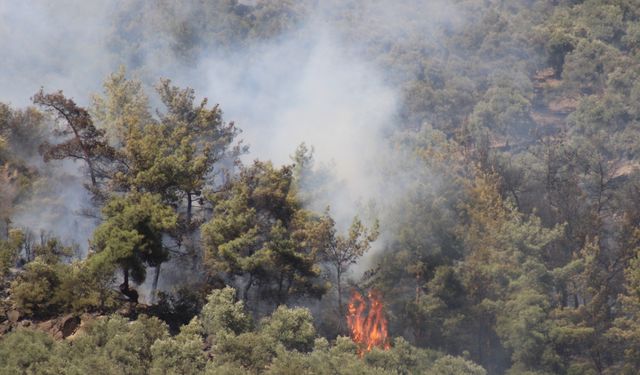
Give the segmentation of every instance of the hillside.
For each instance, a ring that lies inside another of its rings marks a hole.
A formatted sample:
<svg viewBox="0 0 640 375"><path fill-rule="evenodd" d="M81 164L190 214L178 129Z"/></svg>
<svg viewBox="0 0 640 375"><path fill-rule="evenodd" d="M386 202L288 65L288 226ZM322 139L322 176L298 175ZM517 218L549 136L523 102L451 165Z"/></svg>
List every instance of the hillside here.
<svg viewBox="0 0 640 375"><path fill-rule="evenodd" d="M0 45L4 57L0 77L0 374L509 374L638 374L640 368L640 3L635 0L487 0L326 0L188 0L48 1L0 4Z"/></svg>

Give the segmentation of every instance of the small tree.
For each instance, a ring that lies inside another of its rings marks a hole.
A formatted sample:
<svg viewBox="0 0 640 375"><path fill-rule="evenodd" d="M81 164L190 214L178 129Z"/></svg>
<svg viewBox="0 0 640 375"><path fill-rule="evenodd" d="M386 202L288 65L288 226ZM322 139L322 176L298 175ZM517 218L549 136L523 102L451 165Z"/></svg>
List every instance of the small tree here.
<svg viewBox="0 0 640 375"><path fill-rule="evenodd" d="M308 352L313 349L316 333L311 312L306 308L288 308L284 306L279 306L271 315L262 321L261 332L274 339L285 347L286 350L295 350L301 352Z"/></svg>
<svg viewBox="0 0 640 375"><path fill-rule="evenodd" d="M6 276L10 268L14 266L18 259L21 248L24 242L24 235L22 231L13 229L9 231L8 239L4 240L0 238L0 280Z"/></svg>
<svg viewBox="0 0 640 375"><path fill-rule="evenodd" d="M344 276L349 269L364 253L370 249L372 243L378 238L379 232L379 223L376 221L371 229L367 229L362 223L358 217L354 218L348 233L345 235L336 235L335 222L326 212L323 219L328 235L327 247L325 249L325 258L334 269L336 277L336 285L338 296L338 305L340 313L343 314L343 292L342 285Z"/></svg>
<svg viewBox="0 0 640 375"><path fill-rule="evenodd" d="M210 272L224 277L233 282L243 283L243 298L247 301L251 288L258 286L262 296L273 297L275 303L284 304L291 295L321 296L326 289L325 283L320 280L319 252L325 246L318 242L318 218L301 207L292 184L293 179L291 167L274 168L272 164L257 161L250 167L244 168L240 176L231 183L228 189L210 197L215 209L213 219L202 226L202 235L205 252L205 260Z"/></svg>
<svg viewBox="0 0 640 375"><path fill-rule="evenodd" d="M252 327L252 322L251 318L245 311L244 303L241 301L236 301L235 290L229 286L223 289L215 290L207 297L207 303L203 308L200 315L204 331L208 335L217 336L231 334L238 334L249 331Z"/></svg>
<svg viewBox="0 0 640 375"><path fill-rule="evenodd" d="M195 92L192 88L181 89L173 85L169 79L163 79L157 87L157 91L167 110L159 119L166 137L168 156L169 161L174 164L176 171L174 180L177 196L186 199L187 225L191 222L193 202L200 197L204 189L214 176L221 172L221 165L223 161L234 161L245 149L238 144L234 145L234 140L240 131L233 122L225 123L222 118L222 111L217 104L210 109L206 98L199 103L195 103Z"/></svg>
<svg viewBox="0 0 640 375"><path fill-rule="evenodd" d="M113 149L108 145L105 135L105 131L95 127L89 114L84 108L77 106L74 101L65 97L61 91L51 94L44 94L43 89L33 96L33 102L53 112L59 120L64 122L66 126L55 131L55 136L68 138L59 144L52 145L47 142L42 144L41 149L45 161L66 159L83 160L88 166L92 187L96 189L99 176L99 159L113 157Z"/></svg>
<svg viewBox="0 0 640 375"><path fill-rule="evenodd" d="M157 266L168 259L168 252L163 245L162 234L176 226L176 215L171 207L164 205L159 196L148 193L134 192L121 197L112 198L103 210L105 221L95 230L92 245L96 253L88 259L97 267L111 267L115 265L122 269L124 281L122 287L125 291L129 290L129 277L132 276L134 281L138 283L144 281L146 274L146 266Z"/></svg>
<svg viewBox="0 0 640 375"><path fill-rule="evenodd" d="M179 334L174 337L156 340L151 347L151 352L153 356L153 360L151 365L150 374L154 375L177 374L191 375L202 374L206 365L207 359L203 350L205 346L202 335L202 325L198 319L194 318L189 324L182 327Z"/></svg>

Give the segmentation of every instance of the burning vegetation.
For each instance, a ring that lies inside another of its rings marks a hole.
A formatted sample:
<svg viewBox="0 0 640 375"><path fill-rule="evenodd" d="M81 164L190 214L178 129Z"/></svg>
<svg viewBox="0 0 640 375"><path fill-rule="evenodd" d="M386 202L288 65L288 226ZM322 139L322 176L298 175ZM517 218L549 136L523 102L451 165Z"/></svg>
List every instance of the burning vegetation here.
<svg viewBox="0 0 640 375"><path fill-rule="evenodd" d="M354 291L348 305L347 322L352 340L358 345L358 351L361 356L365 353L371 351L375 346L386 350L390 348L388 337L387 321L383 313L383 304L380 294L374 291L370 291L367 297L369 303L359 292Z"/></svg>

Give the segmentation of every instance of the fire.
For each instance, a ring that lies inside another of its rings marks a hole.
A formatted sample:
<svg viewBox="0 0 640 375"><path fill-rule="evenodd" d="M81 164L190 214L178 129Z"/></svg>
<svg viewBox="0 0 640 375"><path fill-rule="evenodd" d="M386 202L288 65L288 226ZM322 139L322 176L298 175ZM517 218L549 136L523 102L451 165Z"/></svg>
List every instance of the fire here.
<svg viewBox="0 0 640 375"><path fill-rule="evenodd" d="M347 323L351 333L351 338L358 346L360 355L370 351L375 347L379 347L386 350L390 348L388 337L387 325L387 321L383 314L383 304L379 295L373 292L368 292L369 308L367 313L367 303L364 297L358 292L354 291L348 305Z"/></svg>

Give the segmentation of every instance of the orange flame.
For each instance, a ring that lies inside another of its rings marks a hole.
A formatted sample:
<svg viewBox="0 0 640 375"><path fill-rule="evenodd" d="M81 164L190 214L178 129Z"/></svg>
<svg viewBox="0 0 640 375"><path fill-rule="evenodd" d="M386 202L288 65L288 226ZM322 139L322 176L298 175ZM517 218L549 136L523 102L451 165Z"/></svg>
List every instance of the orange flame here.
<svg viewBox="0 0 640 375"><path fill-rule="evenodd" d="M347 323L351 333L351 337L358 347L358 351L361 356L365 353L370 351L375 347L379 347L385 350L390 348L388 337L387 325L387 321L383 314L383 304L380 297L377 293L368 292L369 306L368 314L364 315L367 309L367 304L363 296L355 290L348 304Z"/></svg>

